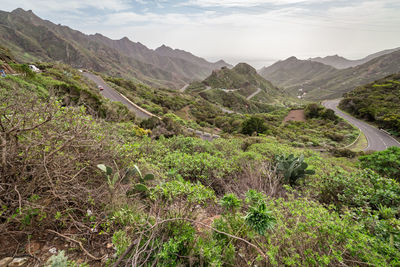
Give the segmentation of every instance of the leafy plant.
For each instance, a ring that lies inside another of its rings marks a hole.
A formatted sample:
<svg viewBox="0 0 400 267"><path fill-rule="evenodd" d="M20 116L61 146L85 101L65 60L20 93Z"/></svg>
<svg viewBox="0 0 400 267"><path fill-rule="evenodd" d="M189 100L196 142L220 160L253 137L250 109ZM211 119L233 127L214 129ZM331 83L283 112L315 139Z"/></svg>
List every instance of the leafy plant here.
<svg viewBox="0 0 400 267"><path fill-rule="evenodd" d="M242 125L242 133L247 135L251 135L254 133L261 134L259 133L264 133L267 129L263 119L258 117L253 116L247 120L244 121Z"/></svg>
<svg viewBox="0 0 400 267"><path fill-rule="evenodd" d="M231 193L227 194L226 194L221 198L220 203L223 208L227 211L234 213L241 207L241 201L235 194Z"/></svg>
<svg viewBox="0 0 400 267"><path fill-rule="evenodd" d="M400 147L391 147L383 151L375 152L369 155L361 156L359 160L363 168L368 168L373 170L384 176L400 181Z"/></svg>
<svg viewBox="0 0 400 267"><path fill-rule="evenodd" d="M307 170L308 164L304 160L304 156L302 153L299 157L295 157L292 153L288 156L284 155L280 155L276 156L277 165L277 171L282 173L284 177L285 182L289 183L291 186L296 185L299 179L304 178L306 174L311 174L309 175L315 174L315 170Z"/></svg>
<svg viewBox="0 0 400 267"><path fill-rule="evenodd" d="M140 192L146 194L149 192L148 186L146 184L147 181L154 180L154 174L150 173L148 173L143 176L142 172L140 170L137 165L134 165L134 169L129 170L129 173L133 173L131 174L137 173L139 177L139 183L136 183L134 186L134 190L138 192Z"/></svg>
<svg viewBox="0 0 400 267"><path fill-rule="evenodd" d="M114 173L114 175L112 175L113 171L114 170L110 167L103 164L98 164L97 166L100 170L104 172L106 176L107 182L108 185L111 190L114 190L116 182L117 182L120 177L118 172Z"/></svg>
<svg viewBox="0 0 400 267"><path fill-rule="evenodd" d="M258 234L263 235L264 235L266 231L272 229L276 223L276 219L272 216L270 211L267 210L266 205L264 201L260 201L255 205L250 207L246 216L245 215L245 220L248 225L255 230Z"/></svg>

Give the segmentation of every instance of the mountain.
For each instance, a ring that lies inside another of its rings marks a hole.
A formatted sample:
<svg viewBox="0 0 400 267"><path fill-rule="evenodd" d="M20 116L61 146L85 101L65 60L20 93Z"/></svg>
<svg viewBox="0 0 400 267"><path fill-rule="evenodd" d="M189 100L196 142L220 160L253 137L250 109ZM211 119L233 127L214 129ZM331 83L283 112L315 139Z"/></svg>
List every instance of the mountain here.
<svg viewBox="0 0 400 267"><path fill-rule="evenodd" d="M400 49L388 54L382 55L358 66L339 70L321 63L308 60L299 60L293 57L286 60L278 62L271 66L260 70L259 74L273 83L279 86L285 87L285 91L293 95L297 95L300 90L306 93L305 98L312 100L317 100L341 97L343 93L347 92L358 86L365 84L392 74L400 72Z"/></svg>
<svg viewBox="0 0 400 267"><path fill-rule="evenodd" d="M209 76L201 82L193 82L187 89L187 91L194 94L198 94L205 99L211 102L216 103L238 112L256 112L260 112L267 107L257 105L267 104L286 103L293 102L293 99L282 93L280 89L275 86L270 82L259 75L253 67L245 63L240 63L231 69L224 67L218 70L214 70L210 76Z"/></svg>
<svg viewBox="0 0 400 267"><path fill-rule="evenodd" d="M260 89L261 90L260 94L268 94L269 97L278 95L281 93L277 87L276 87L270 82L259 75L256 70L251 66L245 63L240 63L231 69L224 67L218 70L214 70L210 76L209 76L201 83L212 88L216 88L229 90L236 91L246 97L248 97L255 92Z"/></svg>
<svg viewBox="0 0 400 267"><path fill-rule="evenodd" d="M387 129L398 136L400 135L400 73L392 75L385 78L357 88L345 94L339 105L341 109L342 109L359 118L374 122L379 125L379 127Z"/></svg>
<svg viewBox="0 0 400 267"><path fill-rule="evenodd" d="M10 49L20 61L60 61L78 68L85 68L114 75L126 77L133 77L154 86L165 86L178 88L191 81L204 78L215 69L229 65L224 62L211 63L182 50L175 50L165 47L155 50L149 49L140 43L131 42L127 37L117 40L112 40L100 34L87 35L66 26L57 25L49 21L43 20L30 11L25 11L21 9L17 9L11 12L0 11L0 44ZM168 54L164 53L165 48L171 50Z"/></svg>
<svg viewBox="0 0 400 267"><path fill-rule="evenodd" d="M332 67L318 62L314 62L309 60L300 60L293 56L282 61L279 61L268 67L262 68L259 72L260 75L266 79L281 87L283 87L289 91L297 90L301 88L306 84L314 80L336 72L337 70Z"/></svg>
<svg viewBox="0 0 400 267"><path fill-rule="evenodd" d="M384 50L367 56L367 57L357 60L350 60L340 56L336 55L324 57L320 57L310 58L309 60L316 62L319 62L324 64L329 65L338 69L343 69L351 67L354 67L365 63L375 58L400 50L400 47L397 48Z"/></svg>

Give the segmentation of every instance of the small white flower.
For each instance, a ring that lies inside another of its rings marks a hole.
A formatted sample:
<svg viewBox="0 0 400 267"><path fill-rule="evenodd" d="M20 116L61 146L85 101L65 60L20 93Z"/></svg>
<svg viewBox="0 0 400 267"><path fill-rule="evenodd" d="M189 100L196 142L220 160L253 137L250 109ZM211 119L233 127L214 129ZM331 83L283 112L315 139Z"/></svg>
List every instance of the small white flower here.
<svg viewBox="0 0 400 267"><path fill-rule="evenodd" d="M90 216L93 214L91 210L89 208L87 211L87 215Z"/></svg>
<svg viewBox="0 0 400 267"><path fill-rule="evenodd" d="M57 248L53 247L54 248L50 248L49 251L51 254L56 254L57 252Z"/></svg>

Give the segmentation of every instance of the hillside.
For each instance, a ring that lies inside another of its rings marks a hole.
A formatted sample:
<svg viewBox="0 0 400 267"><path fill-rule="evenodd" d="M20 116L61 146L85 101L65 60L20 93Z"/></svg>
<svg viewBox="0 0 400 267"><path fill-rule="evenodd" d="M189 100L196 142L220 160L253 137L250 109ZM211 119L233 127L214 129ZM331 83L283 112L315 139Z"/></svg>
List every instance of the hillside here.
<svg viewBox="0 0 400 267"><path fill-rule="evenodd" d="M361 86L345 94L339 105L340 108L359 118L375 123L381 128L383 128L400 137L400 74L395 74L363 86Z"/></svg>
<svg viewBox="0 0 400 267"><path fill-rule="evenodd" d="M334 67L338 69L343 69L360 65L380 56L384 55L400 50L400 48L396 48L392 49L389 49L378 52L367 56L361 59L355 60L350 60L340 56L336 55L331 56L310 58L309 60L316 62L318 62Z"/></svg>
<svg viewBox="0 0 400 267"><path fill-rule="evenodd" d="M295 57L291 57L285 60L277 62L271 66L262 68L259 73L262 77L285 89L285 91L289 92L293 94L297 94L299 89L302 89L307 92L304 87L308 84L315 80L319 79L337 71L335 68L320 63L307 60L300 60Z"/></svg>
<svg viewBox="0 0 400 267"><path fill-rule="evenodd" d="M211 75L201 82L194 82L188 87L187 91L193 93L200 93L201 96L211 101L215 101L236 111L245 111L247 106L252 105L250 101L257 101L269 104L280 103L283 95L281 91L270 82L261 77L253 67L245 63L240 63L231 69L224 67L218 70L213 71Z"/></svg>
<svg viewBox="0 0 400 267"><path fill-rule="evenodd" d="M284 87L285 91L296 96L301 88L306 94L305 98L311 100L318 100L336 98L360 85L368 83L394 73L400 72L400 50L399 50L373 59L361 65L347 69L337 70L332 67L320 63L307 60L299 60L293 57L286 60L278 62L271 66L260 70L260 75L277 85Z"/></svg>
<svg viewBox="0 0 400 267"><path fill-rule="evenodd" d="M141 44L132 42L126 38L119 40L112 40L99 34L93 35L87 35L64 26L54 24L49 21L42 20L30 11L25 11L21 9L17 9L11 12L0 11L0 44L12 50L19 61L60 61L78 68L85 68L114 75L127 77L132 76L153 86L167 86L173 88L179 88L186 83L198 78L203 78L210 74L213 69L218 68L226 63L220 62L213 64L192 55L183 57L181 51L174 51L167 56L148 48Z"/></svg>
<svg viewBox="0 0 400 267"><path fill-rule="evenodd" d="M161 120L155 118L139 121L123 106L105 99L97 87L71 66L55 62L37 64L41 73L31 72L27 65L15 63L11 52L0 48L0 64L9 64L17 74L0 77L0 184L0 261L3 266L18 266L17 262L32 266L135 266L152 264L156 266L287 266L323 266L397 266L400 262L399 216L400 188L397 170L382 168L388 164L368 163L383 153L393 166L398 166L398 151L393 149L361 157L343 148L357 138L359 131L316 103L304 106L305 120L282 122L291 109L276 106L259 114L227 114L216 112L216 106L200 97L171 90L161 90L127 79L102 74L105 81L128 98L160 116ZM187 128L219 130L221 138L209 142L195 137ZM253 69L241 64L235 68L236 74L255 76Z"/></svg>

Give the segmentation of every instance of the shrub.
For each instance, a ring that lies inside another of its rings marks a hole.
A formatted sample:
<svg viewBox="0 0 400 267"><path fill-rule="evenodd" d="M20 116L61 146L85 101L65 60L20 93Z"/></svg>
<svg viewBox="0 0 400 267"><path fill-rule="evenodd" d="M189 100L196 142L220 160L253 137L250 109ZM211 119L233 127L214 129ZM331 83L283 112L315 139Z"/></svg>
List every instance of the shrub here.
<svg viewBox="0 0 400 267"><path fill-rule="evenodd" d="M271 214L271 212L267 210L266 205L264 201L259 201L254 205L250 207L246 216L245 215L245 220L248 225L255 230L258 234L263 235L264 235L266 231L272 229L275 224L276 220L275 219Z"/></svg>
<svg viewBox="0 0 400 267"><path fill-rule="evenodd" d="M370 170L365 170L353 173L349 173L344 171L339 171L332 173L324 179L322 181L322 190L320 196L321 201L328 204L334 204L339 210L343 207L354 207L352 208L368 207L374 210L378 210L380 205L396 208L400 205L400 184L394 180L382 177L376 173Z"/></svg>
<svg viewBox="0 0 400 267"><path fill-rule="evenodd" d="M267 128L263 119L258 117L252 116L252 117L246 120L242 123L242 133L247 135L251 135L255 133L260 134L260 133L264 133L267 129Z"/></svg>
<svg viewBox="0 0 400 267"><path fill-rule="evenodd" d="M373 170L384 176L395 179L400 182L400 147L391 147L386 150L372 153L372 154L359 157L359 160L363 168L368 168Z"/></svg>
<svg viewBox="0 0 400 267"><path fill-rule="evenodd" d="M267 203L267 209L272 211L276 219L275 228L268 237L269 241L264 243L264 249L267 253L270 265L283 266L332 266L347 265L352 266L356 265L361 266L367 265L384 266L395 266L399 264L400 255L399 251L388 243L384 242L373 236L360 224L354 221L353 214L344 214L340 215L327 209L322 205L309 199L299 198L289 195L287 199L277 199Z"/></svg>

